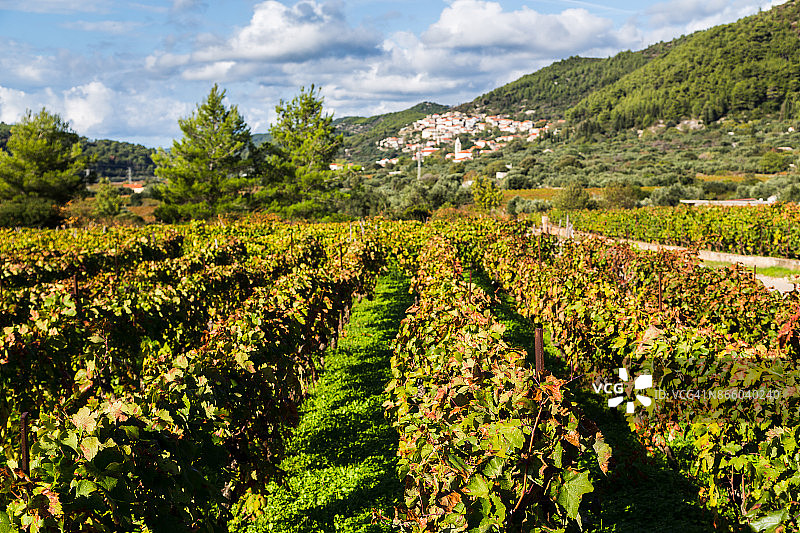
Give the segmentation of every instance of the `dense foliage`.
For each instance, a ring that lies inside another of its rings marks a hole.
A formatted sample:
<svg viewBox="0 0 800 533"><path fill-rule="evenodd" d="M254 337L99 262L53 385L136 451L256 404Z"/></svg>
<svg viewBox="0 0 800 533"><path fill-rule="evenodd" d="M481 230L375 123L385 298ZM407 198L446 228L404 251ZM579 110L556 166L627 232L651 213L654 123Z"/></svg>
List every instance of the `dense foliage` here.
<svg viewBox="0 0 800 533"><path fill-rule="evenodd" d="M584 122L581 129L586 135L598 131L616 131L633 127L643 128L660 119L674 124L686 118L702 119L708 124L728 114L749 116L779 113L782 118L800 118L797 102L800 95L800 61L794 52L800 44L796 26L800 20L800 4L791 0L766 12L693 34L674 46L667 54L654 60L610 85L593 92L569 111L568 116L573 122Z"/></svg>
<svg viewBox="0 0 800 533"><path fill-rule="evenodd" d="M20 122L11 128L11 135L4 150L0 150L0 226L26 225L39 226L50 225L60 219L59 207L80 194L84 187L83 174L88 160L83 156L78 137L61 117L43 109L38 113L27 112Z"/></svg>
<svg viewBox="0 0 800 533"><path fill-rule="evenodd" d="M155 176L155 164L152 159L155 150L139 144L104 139L90 140L82 137L81 141L84 152L94 159L91 168L96 176L111 178L120 178L127 177L130 169L130 176L134 178L149 177Z"/></svg>
<svg viewBox="0 0 800 533"><path fill-rule="evenodd" d="M320 96L320 89L313 85L307 90L301 88L300 93L288 102L281 100L276 107L277 118L270 130L271 142L291 164L300 171L320 171L328 169L336 154L342 141L341 136L336 135L332 116L325 113L323 108L324 98Z"/></svg>
<svg viewBox="0 0 800 533"><path fill-rule="evenodd" d="M581 453L598 451L603 469L608 451L600 433L571 406L564 381L549 375L539 375L527 364L525 351L507 345L501 337L504 328L491 314L491 297L462 277L463 269L456 248L442 236L432 236L421 252L413 287L420 299L401 326L395 345L396 354L392 361L394 378L388 387L392 399L385 404L397 415L396 427L400 433L400 471L405 483L405 523L414 531L484 531L533 530L541 526L553 531L573 521L580 523L579 506L583 495L593 489L587 472L578 466L577 459Z"/></svg>
<svg viewBox="0 0 800 533"><path fill-rule="evenodd" d="M380 248L364 232L359 239L347 237L343 227L325 229L252 224L248 225L185 228L179 255L117 265L114 234L87 233L83 240L93 239L96 248L88 254L72 252L70 238L47 240L61 258L74 260L76 274L49 271L51 281L31 277L17 264L7 270L17 276L3 281L1 317L5 332L0 344L0 379L4 393L0 401L0 445L8 463L0 472L0 522L8 528L123 530L177 531L224 529L229 507L247 492L257 492L281 472L277 469L287 432L296 423L298 403L321 369L322 351L340 331L354 294L368 293L381 262ZM38 263L46 262L46 251L33 233L11 241ZM20 458L19 428L22 412L30 413L30 465ZM113 270L79 272L86 256L101 257L115 257ZM152 259L147 236L130 240ZM169 229L161 242L170 242Z"/></svg>
<svg viewBox="0 0 800 533"><path fill-rule="evenodd" d="M479 245L476 254L485 270L515 296L522 314L550 329L551 339L570 368L585 375L585 388L624 367L633 375L647 373L654 377L650 393L661 392L655 400L640 400L629 384L622 398L641 405L629 422L653 453L664 453L693 476L707 505L729 520L749 525L756 531L778 531L780 525L795 527L800 482L797 477L797 356L800 345L797 332L800 303L797 291L784 297L768 291L746 271L737 267L724 272L699 267L691 254L648 254L597 239L558 243L540 237L534 240L515 229L485 223L481 232L471 228L466 236ZM674 395L689 388L690 397Z"/></svg>
<svg viewBox="0 0 800 533"><path fill-rule="evenodd" d="M796 527L800 486L797 476L797 361L800 354L800 293L769 293L744 269L713 270L700 267L691 253L646 253L594 237L575 243L538 235L531 222L450 216L428 224L375 221L358 224L290 225L270 220L113 230L9 231L2 234L0 281L0 446L6 462L0 467L0 523L10 530L223 531L235 512L240 521L275 514L278 500L294 504L281 484L286 445L298 420L298 407L326 367L326 349L338 340L354 298L372 291L378 271L389 262L411 274L416 300L396 334L386 409L399 435L398 460L404 489L394 522L411 530L558 531L587 524L586 497L603 477L621 472L597 425L576 407L594 386L617 376L619 368L654 377L648 392L625 389L621 396L638 407L626 420L652 456L665 457L689 479L724 531L742 523L760 532ZM546 350L562 362L539 372L528 350L505 339L495 297L472 282L470 269L482 269L515 299L520 313L545 332ZM678 397L672 394L688 388L694 391L735 390L737 395ZM28 412L29 461L23 458L19 427ZM346 523L326 510L311 517L326 524ZM378 457L351 466L367 477ZM305 495L296 509L314 509ZM301 464L292 474L309 480ZM351 417L352 406L332 418ZM330 409L346 405L337 396ZM322 468L320 480L336 471Z"/></svg>
<svg viewBox="0 0 800 533"><path fill-rule="evenodd" d="M249 129L236 106L226 107L223 102L226 93L215 84L204 103L198 105L196 110L191 116L178 120L184 138L174 141L170 152L162 150L155 154L156 174L167 183L159 190L163 203L156 212L157 219L168 221L176 221L207 218L222 213L240 211L246 208L246 195L251 194L256 182L252 154L254 150Z"/></svg>

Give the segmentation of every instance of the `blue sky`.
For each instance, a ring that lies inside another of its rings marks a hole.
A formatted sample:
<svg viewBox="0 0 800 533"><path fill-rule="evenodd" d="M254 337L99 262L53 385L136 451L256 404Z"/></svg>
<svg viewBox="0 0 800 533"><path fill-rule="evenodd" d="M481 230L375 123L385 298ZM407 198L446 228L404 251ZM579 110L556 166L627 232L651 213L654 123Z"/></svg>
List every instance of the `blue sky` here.
<svg viewBox="0 0 800 533"><path fill-rule="evenodd" d="M168 146L179 133L177 118L189 115L215 82L227 90L228 103L237 105L254 132L266 132L280 98L288 99L312 83L322 87L327 109L336 116L369 115L400 110L425 100L451 105L469 101L481 94L560 59L575 55L605 57L626 49L637 50L655 42L735 20L782 2L778 0L618 0L606 2L575 0L502 1L478 0L372 0L228 1L198 0L0 0L0 122L13 123L28 109L46 108L62 115L83 136L140 142L149 146Z"/></svg>

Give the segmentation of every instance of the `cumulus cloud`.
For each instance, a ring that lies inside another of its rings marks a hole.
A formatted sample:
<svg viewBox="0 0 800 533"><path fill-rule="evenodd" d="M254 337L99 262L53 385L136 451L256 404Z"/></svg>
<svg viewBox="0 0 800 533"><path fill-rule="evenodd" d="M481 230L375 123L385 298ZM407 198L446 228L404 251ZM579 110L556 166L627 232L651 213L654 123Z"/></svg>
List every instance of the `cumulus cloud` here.
<svg viewBox="0 0 800 533"><path fill-rule="evenodd" d="M557 59L574 54L605 56L638 43L640 36L626 27L616 30L611 20L593 15L584 9L567 9L555 15L542 14L526 7L516 10L506 10L497 2L481 0L455 0L443 9L438 19L419 35L411 32L397 32L383 40L380 55L371 57L353 70L351 75L339 78L332 77L325 86L330 88L332 100L345 107L351 99L346 94L356 94L377 108L385 108L388 102L404 103L414 99L437 99L445 103L458 103L472 99L475 95L534 71Z"/></svg>
<svg viewBox="0 0 800 533"><path fill-rule="evenodd" d="M178 134L177 119L191 113L191 106L177 98L161 97L130 91L117 91L98 81L94 81L58 92L48 88L38 91L27 92L0 86L0 122L17 123L27 110L37 112L43 107L62 116L77 133L92 138L108 137L143 142L150 145L166 146L172 137Z"/></svg>
<svg viewBox="0 0 800 533"><path fill-rule="evenodd" d="M104 134L108 131L107 120L113 115L115 94L101 82L94 81L87 84L72 88L64 92L63 103L64 115L76 131Z"/></svg>
<svg viewBox="0 0 800 533"><path fill-rule="evenodd" d="M217 61L215 62L188 69L183 72L183 78L189 80L196 80L200 81L207 80L213 80L226 79L228 74L236 64L234 61Z"/></svg>
<svg viewBox="0 0 800 533"><path fill-rule="evenodd" d="M593 15L585 9L568 9L558 14L542 14L526 7L513 11L504 11L500 3L480 0L456 0L444 9L439 19L422 36L423 41L429 45L454 49L473 49L524 50L542 55L589 48L599 45L618 45L620 40L615 31L611 20Z"/></svg>
<svg viewBox="0 0 800 533"><path fill-rule="evenodd" d="M271 0L256 5L249 24L239 30L224 44L207 47L196 52L193 57L198 61L238 60L270 62L299 62L326 56L367 55L374 52L379 42L379 36L368 29L350 27L347 23L340 5L310 1L303 1L289 7Z"/></svg>
<svg viewBox="0 0 800 533"><path fill-rule="evenodd" d="M436 99L448 103L468 100L476 95L538 68L554 60L574 54L609 55L623 48L636 46L639 36L632 31L616 29L612 20L592 14L584 8L571 8L556 14L543 14L526 7L515 10L504 9L499 2L486 0L454 0L444 7L435 21L422 33L398 32L383 37L372 29L350 24L345 16L342 3L319 0L300 0L291 5L272 0L255 4L250 21L227 36L197 35L188 51L177 53L166 50L153 51L143 62L151 77L236 84L251 81L261 84L295 88L317 82L331 99L348 111L370 113L370 109L353 109L361 101L364 107L382 108L389 102Z"/></svg>
<svg viewBox="0 0 800 533"><path fill-rule="evenodd" d="M24 114L27 109L43 107L40 105L31 105L31 100L26 93L22 91L0 86L0 121L9 124L17 122Z"/></svg>

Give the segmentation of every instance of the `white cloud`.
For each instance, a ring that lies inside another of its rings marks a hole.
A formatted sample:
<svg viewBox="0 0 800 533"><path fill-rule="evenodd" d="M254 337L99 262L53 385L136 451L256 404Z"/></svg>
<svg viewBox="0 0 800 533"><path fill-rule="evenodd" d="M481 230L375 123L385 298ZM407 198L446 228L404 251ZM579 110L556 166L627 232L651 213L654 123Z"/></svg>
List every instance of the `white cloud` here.
<svg viewBox="0 0 800 533"><path fill-rule="evenodd" d="M85 132L91 132L95 135L108 133L109 125L106 121L114 115L114 101L117 95L102 83L94 80L88 84L72 88L65 92L63 107L65 117L76 131Z"/></svg>
<svg viewBox="0 0 800 533"><path fill-rule="evenodd" d="M190 61L190 54L176 54L161 52L157 52L145 58L144 64L147 69L153 71L169 71L173 70L177 67L182 67L187 65Z"/></svg>
<svg viewBox="0 0 800 533"><path fill-rule="evenodd" d="M0 55L0 84L24 91L37 91L47 87L57 89L81 85L92 79L123 70L131 70L133 59L117 55L98 53L91 55L86 55L64 48L35 48L28 44L10 40L0 40L0 48L4 53Z"/></svg>
<svg viewBox="0 0 800 533"><path fill-rule="evenodd" d="M32 107L29 103L29 99L25 92L0 86L0 121L9 124L17 122L24 114L26 110Z"/></svg>
<svg viewBox="0 0 800 533"><path fill-rule="evenodd" d="M526 7L513 11L504 11L500 3L481 0L456 0L444 9L439 19L423 34L422 39L426 44L453 49L507 50L511 49L524 50L540 54L559 53L589 48L601 44L617 44L618 39L611 20L590 14L586 9L568 9L558 14L542 14Z"/></svg>
<svg viewBox="0 0 800 533"><path fill-rule="evenodd" d="M76 21L63 23L62 26L69 29L91 32L107 33L116 35L120 35L128 33L137 28L141 27L142 24L125 21L106 20L104 21Z"/></svg>
<svg viewBox="0 0 800 533"><path fill-rule="evenodd" d="M437 99L443 103L458 103L563 57L575 54L609 55L623 48L638 45L640 36L628 28L618 31L611 20L591 14L585 9L567 9L557 14L541 14L527 7L506 11L499 2L484 0L454 0L444 7L438 18L423 33L401 32L382 37L373 30L348 24L341 3L321 0L300 0L291 5L272 0L255 4L252 17L246 25L225 36L203 34L194 36L192 47L184 54L159 49L145 59L144 66L153 76L164 79L217 82L224 84L251 83L280 87L285 97L302 85L318 84L346 112L370 113L372 107L384 109L387 103Z"/></svg>
<svg viewBox="0 0 800 533"><path fill-rule="evenodd" d="M176 98L156 96L154 90L144 93L115 91L98 80L86 84L73 87L58 93L49 88L39 91L27 92L0 86L0 122L17 123L28 109L37 112L43 107L62 116L77 133L92 138L110 138L140 142L150 145L167 146L173 137L179 135L177 120L191 112L192 106Z"/></svg>
<svg viewBox="0 0 800 533"><path fill-rule="evenodd" d="M650 25L658 28L669 25L683 24L694 20L703 18L710 15L714 15L727 8L728 0L672 0L672 1L655 4L647 10Z"/></svg>
<svg viewBox="0 0 800 533"><path fill-rule="evenodd" d="M183 78L187 80L198 80L196 81L226 79L227 75L236 64L234 61L219 61L212 63L203 65L185 70L182 75Z"/></svg>
<svg viewBox="0 0 800 533"><path fill-rule="evenodd" d="M322 77L325 87L333 102L347 113L368 114L373 108L383 110L392 107L391 101L404 106L408 101L435 100L447 104L460 103L544 66L557 59L575 54L606 56L639 43L642 36L628 26L616 30L611 20L595 16L584 9L568 9L554 15L544 15L528 8L504 10L500 3L481 0L455 0L443 9L438 19L419 35L409 32L398 32L386 38L381 46L381 54L355 66L349 75ZM369 102L367 110L352 109L359 100ZM306 63L295 67L298 72L310 65ZM314 67L325 69L325 64L313 63ZM321 71L317 68L305 68L317 74Z"/></svg>
<svg viewBox="0 0 800 533"><path fill-rule="evenodd" d="M240 29L224 44L207 47L196 52L192 58L198 61L238 60L268 62L301 62L329 55L338 56L357 55L362 56L374 52L379 42L378 36L368 29L349 27L338 4L318 3L314 0L297 2L292 8L275 1L269 0L255 6L254 13L248 25Z"/></svg>
<svg viewBox="0 0 800 533"><path fill-rule="evenodd" d="M180 134L176 119L189 115L214 81L229 89L228 102L245 110L253 131L265 131L278 99L289 99L303 86L314 83L322 87L327 109L338 115L366 115L401 110L426 99L446 104L459 104L562 58L576 54L597 57L611 55L624 48L639 49L648 43L744 17L781 0L670 0L639 11L639 22L633 17L620 28L594 1L564 0L573 7L554 14L541 13L530 7L510 9L497 0L448 0L423 31L404 31L381 35L377 30L346 20L344 2L324 0L262 0L254 5L251 18L227 34L198 33L206 0L162 0L160 4L125 4L133 8L155 12L167 23L188 20L175 35L161 37L160 46L139 55L133 50L115 55L104 50L82 55L73 48L41 48L32 41L22 44L0 39L0 85L0 120L14 122L28 108L37 110L44 106L63 115L83 135L131 140L164 146ZM106 0L63 1L31 0L24 6L29 10L99 11L112 5ZM132 27L114 20L89 21L62 22L63 26L102 33L122 33ZM12 3L0 0L0 10Z"/></svg>

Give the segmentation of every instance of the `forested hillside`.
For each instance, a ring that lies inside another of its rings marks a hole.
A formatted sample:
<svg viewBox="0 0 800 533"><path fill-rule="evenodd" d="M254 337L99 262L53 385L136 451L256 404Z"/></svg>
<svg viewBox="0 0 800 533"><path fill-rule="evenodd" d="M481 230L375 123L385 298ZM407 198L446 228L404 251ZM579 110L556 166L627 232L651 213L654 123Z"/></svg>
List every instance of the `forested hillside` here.
<svg viewBox="0 0 800 533"><path fill-rule="evenodd" d="M795 118L800 110L798 99L800 88L800 27L800 7L796 0L791 0L785 4L734 23L715 27L688 36L666 53L617 81L590 94L568 112L568 116L585 133L617 131L632 127L643 128L658 120L673 122L686 118L700 118L708 123L730 114L746 118L778 113L781 118Z"/></svg>
<svg viewBox="0 0 800 533"><path fill-rule="evenodd" d="M386 137L393 136L403 127L430 114L438 113L448 110L450 107L430 102L423 102L406 110L369 117L345 117L335 120L334 124L338 132L344 135L343 149L347 151L348 156L356 161L376 159L387 156L385 152L379 151L376 146L376 142Z"/></svg>
<svg viewBox="0 0 800 533"><path fill-rule="evenodd" d="M91 140L85 137L79 137L84 154L95 160L89 164L98 177L126 177L130 167L132 177L153 176L155 167L151 158L154 150L139 144L105 139ZM11 134L11 125L0 123L0 149L4 149Z"/></svg>
<svg viewBox="0 0 800 533"><path fill-rule="evenodd" d="M563 118L570 107L592 92L609 85L646 64L652 59L666 53L677 41L666 43L659 43L638 52L624 51L610 58L589 58L574 56L555 63L487 93L470 102L457 107L459 111L514 115L529 110L535 111L534 117L540 119Z"/></svg>
<svg viewBox="0 0 800 533"><path fill-rule="evenodd" d="M82 147L86 155L98 157L91 166L99 176L108 177L124 177L128 175L128 168L134 177L153 176L155 167L151 157L154 150L143 145L104 139L91 141L82 137Z"/></svg>

